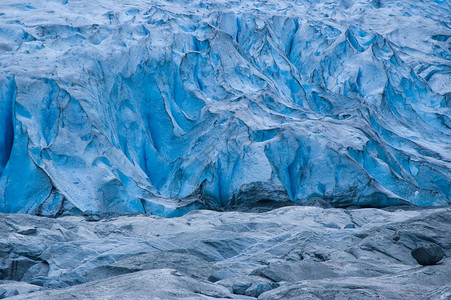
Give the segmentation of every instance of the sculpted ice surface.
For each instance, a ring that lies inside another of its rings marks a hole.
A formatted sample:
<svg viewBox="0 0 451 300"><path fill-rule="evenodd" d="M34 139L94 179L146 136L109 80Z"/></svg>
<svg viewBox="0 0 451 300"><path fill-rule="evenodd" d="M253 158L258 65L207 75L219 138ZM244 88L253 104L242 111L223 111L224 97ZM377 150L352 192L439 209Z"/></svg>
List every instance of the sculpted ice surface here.
<svg viewBox="0 0 451 300"><path fill-rule="evenodd" d="M419 205L443 205L451 202L451 101L450 4L446 1L285 1L103 1L34 1L27 5L15 0L4 0L0 17L0 211L52 215L64 212L144 212L173 217L199 207L217 208L269 200L304 203L319 196L335 205L381 206L408 203Z"/></svg>

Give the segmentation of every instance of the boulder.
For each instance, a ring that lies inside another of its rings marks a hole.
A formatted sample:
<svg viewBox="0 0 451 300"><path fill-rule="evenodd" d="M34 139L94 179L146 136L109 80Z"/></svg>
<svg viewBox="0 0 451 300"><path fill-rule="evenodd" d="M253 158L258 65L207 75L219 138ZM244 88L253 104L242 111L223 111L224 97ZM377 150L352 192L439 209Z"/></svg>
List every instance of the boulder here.
<svg viewBox="0 0 451 300"><path fill-rule="evenodd" d="M437 263L444 257L445 253L441 247L439 245L430 243L432 244L430 244L424 245L412 250L411 254L414 259L421 265L434 265Z"/></svg>

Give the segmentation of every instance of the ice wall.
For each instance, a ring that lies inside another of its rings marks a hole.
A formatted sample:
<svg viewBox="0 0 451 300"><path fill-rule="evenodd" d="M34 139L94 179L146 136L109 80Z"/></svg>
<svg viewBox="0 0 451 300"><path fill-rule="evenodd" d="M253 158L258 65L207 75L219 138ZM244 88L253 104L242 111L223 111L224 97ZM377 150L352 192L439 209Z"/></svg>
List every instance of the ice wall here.
<svg viewBox="0 0 451 300"><path fill-rule="evenodd" d="M200 207L220 208L236 205L251 205L260 201L293 201L303 204L318 196L336 206L382 206L409 203L422 206L450 204L451 197L451 9L448 1L276 1L119 1L33 1L29 6L15 0L4 0L0 17L0 211L50 215L91 211L124 213L143 212L172 217Z"/></svg>

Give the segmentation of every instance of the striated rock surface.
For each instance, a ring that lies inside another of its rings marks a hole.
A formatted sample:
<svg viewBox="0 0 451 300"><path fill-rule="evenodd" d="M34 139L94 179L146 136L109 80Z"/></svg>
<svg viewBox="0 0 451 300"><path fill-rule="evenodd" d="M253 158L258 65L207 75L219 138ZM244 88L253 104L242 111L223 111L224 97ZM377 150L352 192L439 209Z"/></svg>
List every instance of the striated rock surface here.
<svg viewBox="0 0 451 300"><path fill-rule="evenodd" d="M295 206L282 208L265 213L219 212L199 210L174 219L140 215L103 218L97 222L90 222L80 216L52 218L15 214L0 214L0 295L15 296L7 299L219 299L361 299L448 299L451 295L451 238L451 210L447 208L422 209L402 208L390 209L327 209ZM409 253L425 244L437 244L446 254L438 264L430 266L420 266ZM17 230L27 224L35 224L35 234L22 234ZM326 226L332 221L337 227ZM356 228L344 228L353 223Z"/></svg>
<svg viewBox="0 0 451 300"><path fill-rule="evenodd" d="M36 0L27 4L16 0L2 0L0 18L0 212L56 216L65 213L126 213L143 212L167 216L177 216L197 208L247 207L268 201L306 203L319 197L335 206L384 206L410 203L421 206L445 205L451 203L451 100L450 1L394 1L390 0L338 1L217 1L76 1Z"/></svg>

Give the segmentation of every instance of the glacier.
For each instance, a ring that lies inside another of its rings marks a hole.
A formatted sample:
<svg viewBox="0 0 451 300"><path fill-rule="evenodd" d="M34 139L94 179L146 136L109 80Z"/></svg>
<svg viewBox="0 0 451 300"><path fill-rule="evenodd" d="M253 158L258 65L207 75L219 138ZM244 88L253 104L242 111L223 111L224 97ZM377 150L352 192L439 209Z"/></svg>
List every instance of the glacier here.
<svg viewBox="0 0 451 300"><path fill-rule="evenodd" d="M66 213L145 213L171 217L199 208L225 209L263 204L267 202L309 204L321 199L333 206L383 207L393 205L442 206L451 203L451 7L450 1L339 0L193 1L142 0L138 1L37 0L27 3L14 0L2 0L0 17L0 212L56 216Z"/></svg>

